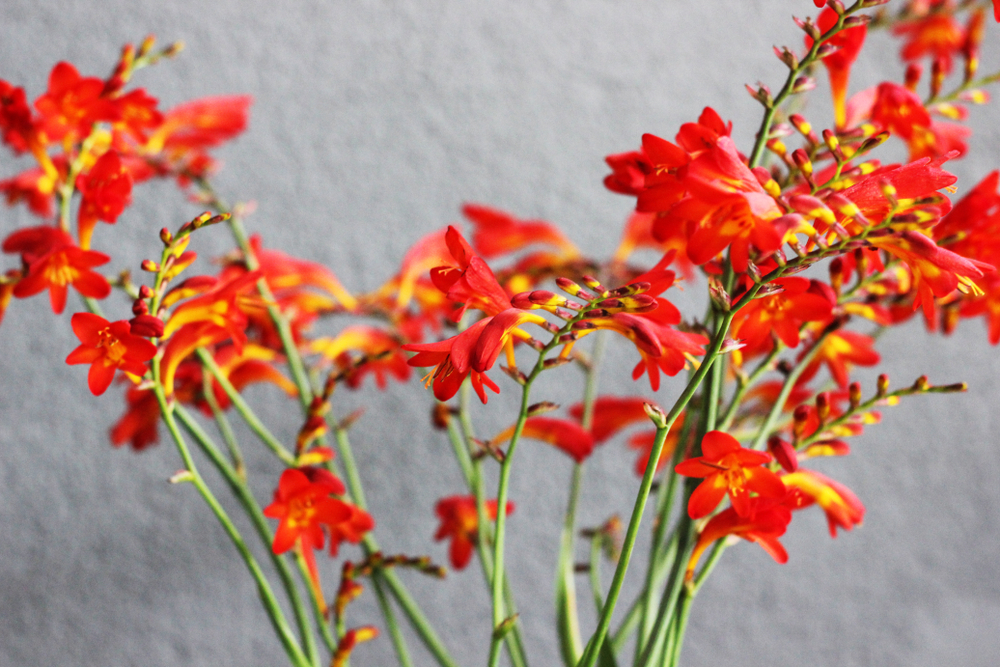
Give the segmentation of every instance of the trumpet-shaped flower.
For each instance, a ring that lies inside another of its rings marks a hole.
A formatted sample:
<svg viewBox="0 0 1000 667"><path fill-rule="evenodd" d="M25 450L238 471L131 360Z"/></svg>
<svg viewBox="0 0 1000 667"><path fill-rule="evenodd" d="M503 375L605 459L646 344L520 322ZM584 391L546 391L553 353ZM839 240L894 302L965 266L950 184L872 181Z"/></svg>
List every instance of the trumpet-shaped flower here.
<svg viewBox="0 0 1000 667"><path fill-rule="evenodd" d="M131 334L128 321L110 322L96 315L88 313L75 313L71 319L71 325L81 344L68 355L66 363L71 365L82 364L91 364L88 376L88 386L94 395L103 394L113 380L116 370L120 369L133 376L140 377L146 373L146 363L156 355L156 346L146 339Z"/></svg>
<svg viewBox="0 0 1000 667"><path fill-rule="evenodd" d="M565 259L579 256L579 250L561 231L551 224L540 220L520 220L505 212L477 204L464 204L461 212L475 227L472 238L472 244L481 256L487 259L515 252L534 244L542 244L555 247Z"/></svg>
<svg viewBox="0 0 1000 667"><path fill-rule="evenodd" d="M824 43L838 48L822 59L829 75L834 106L836 128L844 128L846 120L846 102L851 68L859 54L867 34L867 25L862 25L842 30ZM826 7L817 18L817 28L823 33L829 31L840 18L832 8ZM814 40L807 35L805 39L806 47L811 48ZM817 6L823 6L823 2L817 2Z"/></svg>
<svg viewBox="0 0 1000 667"><path fill-rule="evenodd" d="M838 528L849 530L862 523L865 509L860 500L845 486L816 472L799 468L796 472L785 474L781 478L786 487L790 490L790 498L784 503L792 509L798 510L817 503L826 514L831 537L836 537Z"/></svg>
<svg viewBox="0 0 1000 667"><path fill-rule="evenodd" d="M772 461L771 454L743 448L735 438L721 431L711 431L705 435L702 441L702 456L689 459L678 464L674 469L680 475L705 479L690 496L687 512L692 519L699 519L713 512L723 498L728 494L735 512L741 518L751 517L753 506L751 493L756 493L759 498L782 499L787 491L780 478L764 465Z"/></svg>
<svg viewBox="0 0 1000 667"><path fill-rule="evenodd" d="M734 507L728 508L709 520L698 536L698 540L688 562L685 579L692 582L697 564L707 548L717 540L733 535L749 541L758 543L777 563L784 564L788 559L787 552L777 539L785 533L792 516L789 508L772 500L756 497L749 500L748 514L744 516L737 513Z"/></svg>
<svg viewBox="0 0 1000 667"><path fill-rule="evenodd" d="M530 417L525 421L522 432L521 437L543 441L554 446L567 454L577 462L581 463L589 457L595 447L595 439L591 433L580 426L577 422L563 419L544 417ZM515 432L516 425L512 425L490 440L492 444L498 445L510 440Z"/></svg>

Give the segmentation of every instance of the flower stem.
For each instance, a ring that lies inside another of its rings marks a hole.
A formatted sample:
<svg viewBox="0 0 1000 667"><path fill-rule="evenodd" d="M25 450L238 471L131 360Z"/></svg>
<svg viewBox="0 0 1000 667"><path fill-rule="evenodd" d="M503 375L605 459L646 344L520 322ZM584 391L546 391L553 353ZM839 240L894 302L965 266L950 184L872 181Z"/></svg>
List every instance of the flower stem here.
<svg viewBox="0 0 1000 667"><path fill-rule="evenodd" d="M291 468L296 466L296 458L266 427L220 369L211 354L203 348L198 348L196 353L200 361L224 390L228 397L247 424L268 448L284 463Z"/></svg>
<svg viewBox="0 0 1000 667"><path fill-rule="evenodd" d="M227 482L236 497L243 506L260 539L267 549L294 611L304 646L311 640L311 629L306 611L290 569L285 559L271 550L271 531L263 512L250 490L245 478L232 466L228 463L212 440L188 411L179 405L174 405L174 413L199 446Z"/></svg>
<svg viewBox="0 0 1000 667"><path fill-rule="evenodd" d="M238 530L198 472L194 461L174 418L173 407L168 402L159 377L159 360L154 360L153 368L154 378L154 391L164 420L185 465L188 480L193 484L225 530L250 571L257 584L262 603L283 646L292 664L297 667L308 667L313 664L299 646L286 619L262 570Z"/></svg>

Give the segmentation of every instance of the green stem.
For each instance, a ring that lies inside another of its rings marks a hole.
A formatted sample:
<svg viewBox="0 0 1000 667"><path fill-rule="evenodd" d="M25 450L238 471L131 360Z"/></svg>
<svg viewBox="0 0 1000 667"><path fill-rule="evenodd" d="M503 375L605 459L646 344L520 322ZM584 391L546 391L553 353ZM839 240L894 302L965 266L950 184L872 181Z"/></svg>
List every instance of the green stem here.
<svg viewBox="0 0 1000 667"><path fill-rule="evenodd" d="M745 395L765 373L769 371L775 359L784 349L784 344L777 340L772 351L758 365L754 370L751 375L739 384L723 416L719 430L727 431L731 428Z"/></svg>
<svg viewBox="0 0 1000 667"><path fill-rule="evenodd" d="M605 602L602 593L603 588L600 577L601 555L602 548L600 536L596 534L591 541L589 565L589 576L596 612L599 616L602 613Z"/></svg>
<svg viewBox="0 0 1000 667"><path fill-rule="evenodd" d="M194 484L199 493L215 515L246 564L258 586L258 590L262 603L283 646L292 664L298 667L308 667L313 664L299 646L287 621L262 570L238 530L198 472L187 445L177 426L173 412L173 407L168 402L159 377L159 362L154 359L153 367L154 381L154 390L164 420L184 463L189 481Z"/></svg>
<svg viewBox="0 0 1000 667"><path fill-rule="evenodd" d="M412 667L413 663L409 653L405 638L402 633L384 589L383 581L378 576L373 576L371 581L380 609L385 620L388 631L399 661L400 667Z"/></svg>
<svg viewBox="0 0 1000 667"><path fill-rule="evenodd" d="M246 473L243 455L231 426L223 411L218 404L214 393L210 375L204 375L203 395L211 410L220 434L228 449L235 472L242 480L246 481Z"/></svg>
<svg viewBox="0 0 1000 667"><path fill-rule="evenodd" d="M631 557L641 520L656 471L655 463L659 458L670 427L665 416L661 416L657 426L657 432L650 460L651 464L647 466L637 495L619 559L596 630L580 663L581 667L593 667L596 663L604 642Z"/></svg>
<svg viewBox="0 0 1000 667"><path fill-rule="evenodd" d="M222 388L236 409L251 429L270 450L288 467L295 467L297 463L296 458L266 427L220 369L211 354L203 348L198 348L196 353L200 361Z"/></svg>
<svg viewBox="0 0 1000 667"><path fill-rule="evenodd" d="M426 617L408 591L393 571L387 569L374 572L372 578L380 578L397 602L418 635L437 661L443 667L458 667L456 663ZM335 432L338 452L342 461L349 493L347 498L363 510L368 508L346 429L337 428ZM380 551L379 544L369 532L362 540L363 549L367 555ZM386 624L391 627L396 622L391 607L385 607L383 611L388 612L385 618ZM404 655L399 655L401 663Z"/></svg>
<svg viewBox="0 0 1000 667"><path fill-rule="evenodd" d="M312 637L312 632L304 606L290 569L285 559L271 550L272 532L260 507L249 488L244 478L225 459L211 438L189 412L180 405L174 404L174 411L177 417L229 485L234 495L243 506L261 541L265 546L285 590L295 615L304 646L309 644Z"/></svg>

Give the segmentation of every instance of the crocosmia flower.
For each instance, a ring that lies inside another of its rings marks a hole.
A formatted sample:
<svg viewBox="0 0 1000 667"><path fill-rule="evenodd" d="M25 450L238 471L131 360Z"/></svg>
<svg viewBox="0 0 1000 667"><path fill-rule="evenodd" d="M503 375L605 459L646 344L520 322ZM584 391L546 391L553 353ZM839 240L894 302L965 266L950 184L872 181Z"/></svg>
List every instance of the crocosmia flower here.
<svg viewBox="0 0 1000 667"><path fill-rule="evenodd" d="M449 559L454 569L464 569L471 560L473 548L478 540L478 517L475 498L471 496L452 496L441 499L434 509L441 523L433 539L440 541L450 537ZM495 521L497 514L497 500L490 500L485 503L487 517ZM510 515L514 510L514 504L508 501L505 514Z"/></svg>
<svg viewBox="0 0 1000 667"><path fill-rule="evenodd" d="M109 322L103 318L90 313L76 313L71 320L71 325L81 344L66 358L66 363L72 365L89 363L88 384L93 395L103 394L113 380L116 370L120 369L134 376L140 377L146 373L146 364L156 353L156 347L150 341L130 333L130 325L128 321Z"/></svg>
<svg viewBox="0 0 1000 667"><path fill-rule="evenodd" d="M82 195L79 212L79 227L80 245L85 249L89 248L93 230L98 220L111 224L115 223L123 211L130 204L133 179L129 172L124 166L117 151L109 150L101 156L87 174L81 176L76 184Z"/></svg>
<svg viewBox="0 0 1000 667"><path fill-rule="evenodd" d="M304 471L296 469L287 469L282 474L272 503L262 511L266 517L280 520L272 546L275 555L290 550L300 538L304 538L306 547L318 548L324 545L323 524L336 525L351 519L352 511L346 503L331 496L338 488L326 479L311 480Z"/></svg>
<svg viewBox="0 0 1000 667"><path fill-rule="evenodd" d="M699 535L698 540L689 560L685 577L686 581L691 581L698 562L706 549L715 541L733 535L758 544L777 562L784 565L788 559L788 553L777 539L784 534L791 519L791 510L782 504L757 497L750 499L749 507L751 511L747 517L741 516L731 507L721 512L710 520Z"/></svg>
<svg viewBox="0 0 1000 667"><path fill-rule="evenodd" d="M727 493L738 517L749 517L752 513L751 493L756 493L759 498L780 499L786 495L787 491L779 476L764 466L772 461L771 454L743 448L735 438L721 431L710 431L702 441L702 456L686 460L676 466L675 471L681 475L705 479L691 495L688 506L689 517L699 519L712 513Z"/></svg>

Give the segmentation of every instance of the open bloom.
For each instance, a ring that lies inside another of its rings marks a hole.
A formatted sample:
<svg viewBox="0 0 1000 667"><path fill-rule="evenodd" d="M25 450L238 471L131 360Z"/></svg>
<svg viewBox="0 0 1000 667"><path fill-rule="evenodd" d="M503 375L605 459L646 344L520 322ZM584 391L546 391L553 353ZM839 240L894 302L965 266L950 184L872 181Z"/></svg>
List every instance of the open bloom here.
<svg viewBox="0 0 1000 667"><path fill-rule="evenodd" d="M150 341L130 333L130 325L128 321L109 322L103 318L89 313L75 313L71 320L71 325L81 344L67 356L66 363L72 365L89 363L88 386L94 395L104 394L113 379L116 370L120 369L134 376L140 377L146 373L146 364L156 353L156 347Z"/></svg>
<svg viewBox="0 0 1000 667"><path fill-rule="evenodd" d="M452 496L441 499L434 509L441 523L433 539L439 541L450 538L449 559L454 569L464 569L470 562L474 545L478 542L478 517L475 498L471 496ZM490 500L485 503L486 513L489 519L495 520L497 515L497 500ZM510 515L514 510L514 504L508 501L505 514Z"/></svg>
<svg viewBox="0 0 1000 667"><path fill-rule="evenodd" d="M763 465L772 461L771 454L743 448L735 438L721 431L711 431L705 435L702 441L702 456L689 459L678 464L674 470L681 475L705 479L691 495L688 506L689 517L698 519L706 516L715 510L721 500L728 494L734 510L739 517L750 517L752 513L751 493L756 493L759 498L782 499L788 491L776 474Z"/></svg>
<svg viewBox="0 0 1000 667"><path fill-rule="evenodd" d="M327 479L310 480L306 473L297 469L287 469L282 473L272 503L262 511L266 516L280 521L271 547L276 555L290 550L301 537L309 548L320 548L324 544L323 525L337 525L351 518L352 512L347 504L330 496L339 489Z"/></svg>
<svg viewBox="0 0 1000 667"><path fill-rule="evenodd" d="M836 537L838 528L849 530L862 523L865 509L860 500L845 486L816 472L799 468L796 472L783 475L781 479L790 491L790 498L784 503L793 509L801 509L817 503L826 514L831 537Z"/></svg>
<svg viewBox="0 0 1000 667"><path fill-rule="evenodd" d="M784 505L758 497L750 499L748 516L740 516L733 506L721 512L710 520L699 535L698 540L689 560L685 577L687 581L693 580L697 564L706 549L717 540L733 535L758 544L777 562L783 564L788 561L788 554L778 540L785 532L791 520L791 510Z"/></svg>

